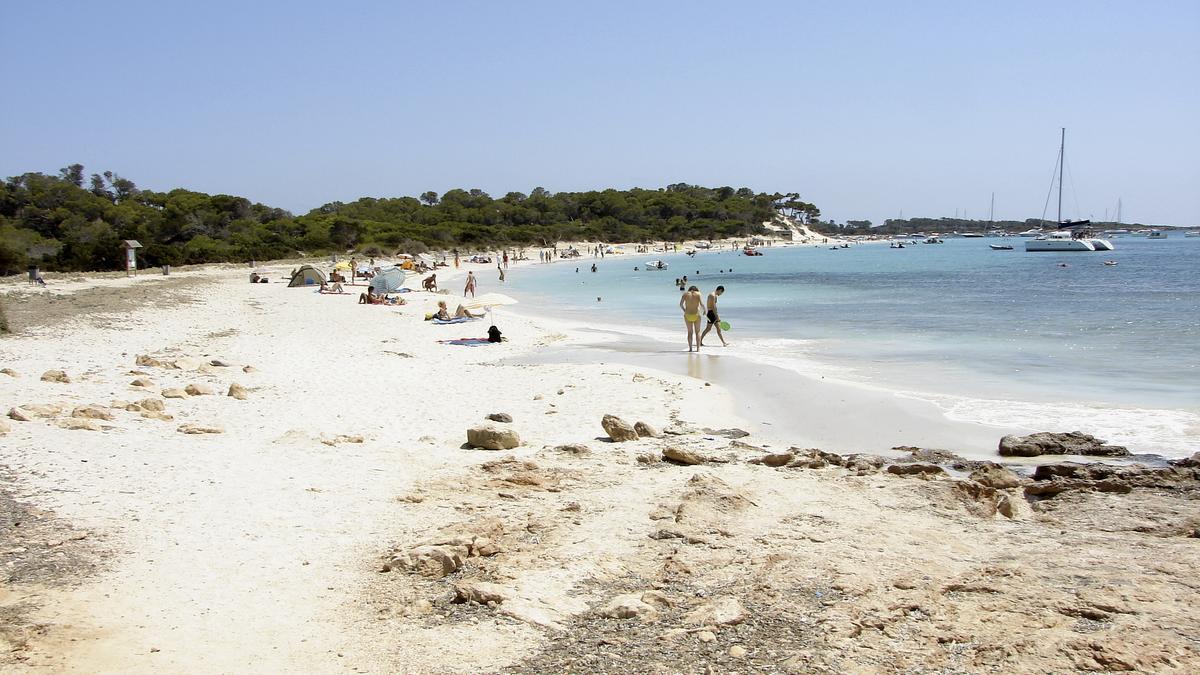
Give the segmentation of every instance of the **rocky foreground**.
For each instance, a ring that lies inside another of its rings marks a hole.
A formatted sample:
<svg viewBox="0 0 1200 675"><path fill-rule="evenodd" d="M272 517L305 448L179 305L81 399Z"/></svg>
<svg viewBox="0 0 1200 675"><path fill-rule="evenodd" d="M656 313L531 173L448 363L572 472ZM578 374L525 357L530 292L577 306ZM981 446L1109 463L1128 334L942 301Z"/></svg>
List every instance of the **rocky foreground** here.
<svg viewBox="0 0 1200 675"><path fill-rule="evenodd" d="M1051 672L1080 671L1196 672L1200 665L1200 615L1194 609L1200 586L1194 571L1200 559L1200 454L1158 467L1055 463L1024 470L911 447L901 460L800 449L773 450L735 439L737 432L670 428L667 435L605 417L606 439L593 444L550 447L486 461L455 486L428 484L404 497L417 527L387 554L369 599L385 622L409 625L414 635L491 635L535 629L543 635L542 647L504 666L510 672ZM639 513L636 528L611 527L631 511Z"/></svg>

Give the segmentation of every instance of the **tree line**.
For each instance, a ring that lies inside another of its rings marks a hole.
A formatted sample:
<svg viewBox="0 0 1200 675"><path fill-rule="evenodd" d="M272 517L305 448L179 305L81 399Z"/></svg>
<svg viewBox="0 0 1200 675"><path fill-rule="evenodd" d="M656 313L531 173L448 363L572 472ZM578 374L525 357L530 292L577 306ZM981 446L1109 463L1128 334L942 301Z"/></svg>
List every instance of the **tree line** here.
<svg viewBox="0 0 1200 675"><path fill-rule="evenodd" d="M544 246L560 241L643 242L740 237L761 233L763 224L783 212L812 223L821 211L795 194L767 193L732 187L711 188L679 183L662 188L552 193L540 187L495 198L478 189L453 189L441 194L430 191L417 197L363 198L350 203L330 202L300 216L236 196L207 194L179 188L164 193L139 189L133 181L108 171L87 176L82 165L73 164L52 175L33 172L9 178L0 185L0 274L13 274L32 264L50 270L110 270L123 268L122 240L137 240L144 245L138 255L145 266L260 260L350 251L379 256L436 249Z"/></svg>

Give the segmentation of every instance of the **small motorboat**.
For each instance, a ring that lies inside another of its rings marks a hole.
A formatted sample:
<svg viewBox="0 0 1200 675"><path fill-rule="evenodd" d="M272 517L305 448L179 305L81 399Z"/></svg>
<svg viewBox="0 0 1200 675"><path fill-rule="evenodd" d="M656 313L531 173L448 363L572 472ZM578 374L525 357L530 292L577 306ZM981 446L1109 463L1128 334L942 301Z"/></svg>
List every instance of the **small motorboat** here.
<svg viewBox="0 0 1200 675"><path fill-rule="evenodd" d="M1106 260L1105 262L1104 260L1104 265L1109 266L1116 266L1119 262L1115 260Z"/></svg>
<svg viewBox="0 0 1200 675"><path fill-rule="evenodd" d="M650 269L663 270L668 268L669 264L660 260L655 260L646 263L646 269Z"/></svg>
<svg viewBox="0 0 1200 675"><path fill-rule="evenodd" d="M744 255L754 257L758 256L762 256L763 254L755 249L750 247L746 247L742 251Z"/></svg>
<svg viewBox="0 0 1200 675"><path fill-rule="evenodd" d="M993 250L1009 250L1009 251L1013 250L1013 246L1008 244L989 244L989 247Z"/></svg>

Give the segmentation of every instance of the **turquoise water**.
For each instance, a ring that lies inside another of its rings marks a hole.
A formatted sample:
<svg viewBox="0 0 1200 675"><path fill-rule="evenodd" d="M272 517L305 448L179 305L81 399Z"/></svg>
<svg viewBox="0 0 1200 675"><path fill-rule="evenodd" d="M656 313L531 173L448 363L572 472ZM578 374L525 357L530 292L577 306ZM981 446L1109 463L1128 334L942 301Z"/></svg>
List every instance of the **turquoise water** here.
<svg viewBox="0 0 1200 675"><path fill-rule="evenodd" d="M706 294L719 283L727 288L720 301L721 315L734 326L727 336L734 346L724 351L713 333L707 338L714 351L786 366L800 373L819 373L937 401L951 416L988 423L1029 426L1031 417L1059 424L1086 423L1120 439L1141 441L1146 449L1174 455L1200 442L1200 239L1177 236L1162 241L1126 236L1114 240L1116 251L1097 253L1025 253L1022 239L1008 239L1017 251L991 251L995 239L950 239L941 245L911 244L902 250L869 243L835 251L824 248L765 248L763 257L750 258L733 251L667 255L610 256L602 260L555 263L527 271L514 269L507 284L514 293L588 325L656 337L687 350L674 280L684 274ZM671 264L668 270L645 270L645 261L661 258Z"/></svg>

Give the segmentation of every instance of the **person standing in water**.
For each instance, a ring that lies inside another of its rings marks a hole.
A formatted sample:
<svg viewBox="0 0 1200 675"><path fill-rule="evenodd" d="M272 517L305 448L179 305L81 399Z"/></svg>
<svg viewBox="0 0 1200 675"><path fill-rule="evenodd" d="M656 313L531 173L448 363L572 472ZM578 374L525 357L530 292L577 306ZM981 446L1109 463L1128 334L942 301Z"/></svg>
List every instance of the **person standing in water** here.
<svg viewBox="0 0 1200 675"><path fill-rule="evenodd" d="M476 278L473 274L473 271L468 271L465 288L464 289L464 298L469 293L471 297L475 297L476 285Z"/></svg>
<svg viewBox="0 0 1200 675"><path fill-rule="evenodd" d="M693 352L693 335L696 343L695 351L699 351L700 345L699 323L701 316L700 308L702 300L698 287L693 285L682 295L679 305L682 310L687 330L687 337L689 352Z"/></svg>
<svg viewBox="0 0 1200 675"><path fill-rule="evenodd" d="M707 298L707 310L706 315L707 321L707 325L703 332L699 337L698 341L702 347L703 338L715 327L723 346L728 346L723 336L722 330L720 326L720 319L717 308L717 301L724 291L723 285L719 285Z"/></svg>

